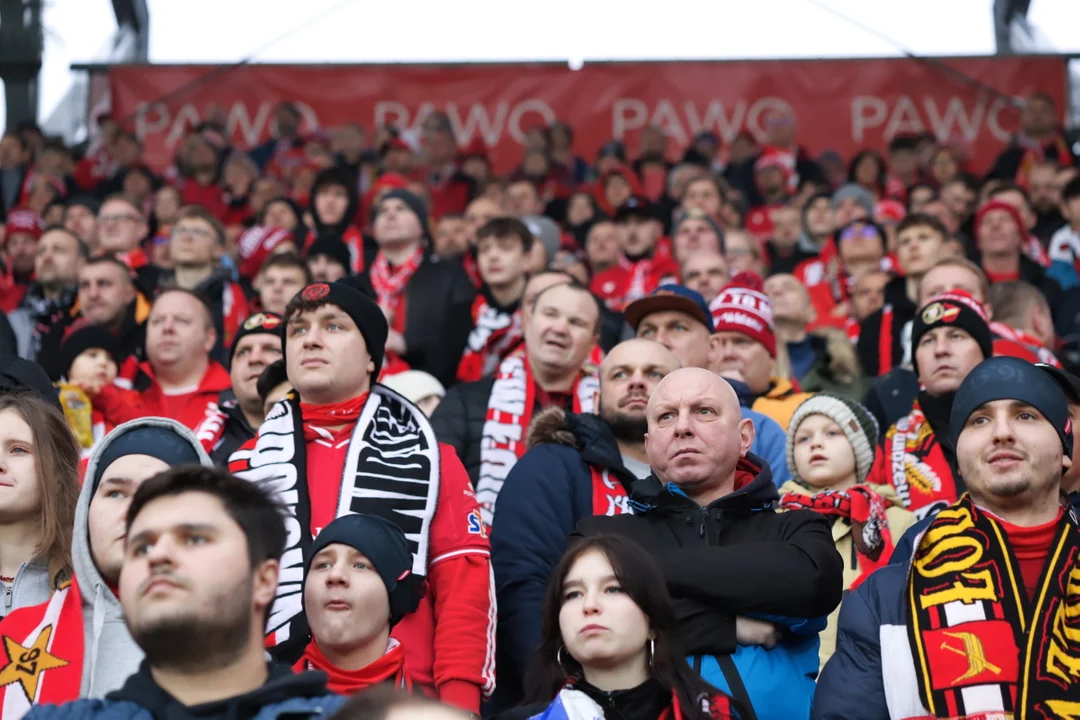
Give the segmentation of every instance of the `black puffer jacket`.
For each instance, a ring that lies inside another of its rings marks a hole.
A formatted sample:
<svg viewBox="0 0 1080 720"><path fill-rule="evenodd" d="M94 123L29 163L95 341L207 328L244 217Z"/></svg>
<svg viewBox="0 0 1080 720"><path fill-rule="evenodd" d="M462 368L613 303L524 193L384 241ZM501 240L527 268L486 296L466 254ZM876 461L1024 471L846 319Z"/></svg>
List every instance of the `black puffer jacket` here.
<svg viewBox="0 0 1080 720"><path fill-rule="evenodd" d="M462 383L450 388L432 415L431 422L439 441L453 446L464 465L474 486L478 480L480 468L480 445L490 397L494 382L493 376L473 382ZM536 405L534 415L540 409Z"/></svg>

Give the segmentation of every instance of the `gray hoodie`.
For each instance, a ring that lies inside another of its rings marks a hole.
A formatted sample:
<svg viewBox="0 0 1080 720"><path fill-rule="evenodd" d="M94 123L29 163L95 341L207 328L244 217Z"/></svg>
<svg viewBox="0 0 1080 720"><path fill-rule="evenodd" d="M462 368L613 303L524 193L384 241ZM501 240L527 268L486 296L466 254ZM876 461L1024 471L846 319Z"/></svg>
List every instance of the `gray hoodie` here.
<svg viewBox="0 0 1080 720"><path fill-rule="evenodd" d="M156 426L170 429L188 441L197 450L202 466L211 467L212 463L193 433L175 420L157 417L149 417L128 422L117 427L99 442L89 460L82 489L76 509L72 554L74 572L82 597L85 654L80 692L80 698L103 698L107 693L120 688L128 677L136 672L144 654L131 637L125 624L120 602L101 576L94 562L89 545L88 524L88 510L94 491L93 477L97 471L97 464L107 447L120 436L134 429L149 426Z"/></svg>

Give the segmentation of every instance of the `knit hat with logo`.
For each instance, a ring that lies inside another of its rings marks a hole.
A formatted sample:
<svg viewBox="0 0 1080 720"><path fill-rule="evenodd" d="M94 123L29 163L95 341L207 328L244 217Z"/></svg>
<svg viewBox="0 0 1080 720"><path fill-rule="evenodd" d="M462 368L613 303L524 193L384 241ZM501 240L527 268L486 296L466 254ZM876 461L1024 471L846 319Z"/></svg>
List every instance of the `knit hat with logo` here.
<svg viewBox="0 0 1080 720"><path fill-rule="evenodd" d="M938 327L955 327L966 331L979 345L985 359L993 356L993 339L989 326L989 320L981 304L968 292L961 290L952 290L930 298L917 313L912 326L912 350L914 370L918 374L916 351L923 335Z"/></svg>
<svg viewBox="0 0 1080 720"><path fill-rule="evenodd" d="M714 333L725 332L737 332L745 335L765 346L771 357L776 358L776 340L773 323L773 304L764 291L763 282L759 276L750 272L742 272L737 274L712 302L709 307L713 318Z"/></svg>

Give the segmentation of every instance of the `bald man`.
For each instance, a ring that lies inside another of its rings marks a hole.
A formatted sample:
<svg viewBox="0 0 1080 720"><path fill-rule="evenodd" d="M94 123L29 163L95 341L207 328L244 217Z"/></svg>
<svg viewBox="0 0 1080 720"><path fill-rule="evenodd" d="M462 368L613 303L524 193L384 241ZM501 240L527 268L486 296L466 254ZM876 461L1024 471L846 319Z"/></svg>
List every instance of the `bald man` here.
<svg viewBox="0 0 1080 720"><path fill-rule="evenodd" d="M670 350L651 340L631 339L616 345L601 365L597 406L599 414L569 414L554 408L540 413L533 422L527 439L529 449L510 471L497 500L492 537L492 554L500 611L498 646L499 688L497 694L507 703L520 701L525 668L539 646L541 606L549 577L566 549L567 539L581 517L626 513L631 484L651 474L644 446L647 403L658 382L680 365Z"/></svg>
<svg viewBox="0 0 1080 720"><path fill-rule="evenodd" d="M635 515L586 517L577 525L580 534L616 533L638 542L661 562L679 619L683 642L704 679L752 707L760 720L809 717L818 662L818 633L841 598L843 563L832 542L830 527L823 517L803 511L777 514L772 510L778 496L768 465L749 450L754 436L753 423L742 419L738 398L727 381L701 368L684 368L668 374L656 387L647 406L646 454L656 478L634 485ZM741 683L731 683L727 678L737 670ZM767 612L769 622L748 617Z"/></svg>

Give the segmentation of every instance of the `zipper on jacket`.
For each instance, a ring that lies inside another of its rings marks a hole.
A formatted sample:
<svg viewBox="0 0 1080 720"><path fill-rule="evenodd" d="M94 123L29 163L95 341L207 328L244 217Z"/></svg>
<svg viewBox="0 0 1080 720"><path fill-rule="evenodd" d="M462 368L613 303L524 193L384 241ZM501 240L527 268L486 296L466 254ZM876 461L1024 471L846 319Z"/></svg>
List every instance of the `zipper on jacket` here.
<svg viewBox="0 0 1080 720"><path fill-rule="evenodd" d="M5 600L4 599L5 606L5 616L10 613L13 599L13 588L14 582L10 585L4 584Z"/></svg>
<svg viewBox="0 0 1080 720"><path fill-rule="evenodd" d="M701 520L700 518L699 535L700 537L705 538L706 536L706 525L708 517L708 512L707 508L703 507L700 510Z"/></svg>

